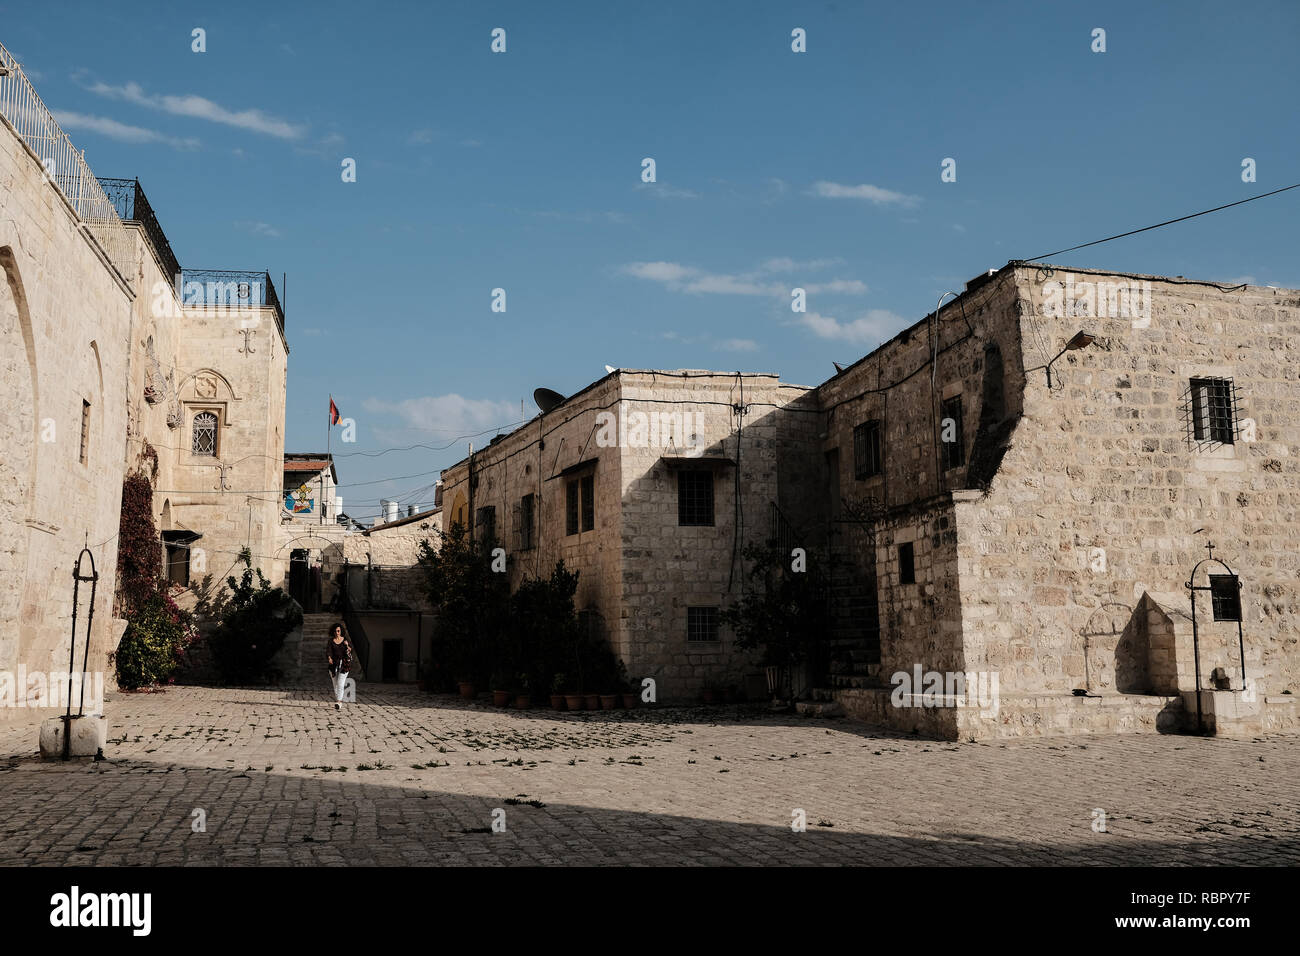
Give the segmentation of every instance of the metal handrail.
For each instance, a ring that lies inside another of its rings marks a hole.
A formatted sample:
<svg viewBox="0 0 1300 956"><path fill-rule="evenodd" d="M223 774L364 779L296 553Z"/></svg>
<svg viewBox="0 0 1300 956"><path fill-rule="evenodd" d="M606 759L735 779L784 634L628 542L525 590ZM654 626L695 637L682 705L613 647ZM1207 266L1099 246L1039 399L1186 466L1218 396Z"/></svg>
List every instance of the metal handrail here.
<svg viewBox="0 0 1300 956"><path fill-rule="evenodd" d="M38 95L21 67L5 47L0 43L0 115L37 157L44 169L44 177L58 189L123 281L133 288L136 278L135 246L114 205L85 161L84 152L77 150Z"/></svg>
<svg viewBox="0 0 1300 956"><path fill-rule="evenodd" d="M141 186L138 179L128 179L99 177L99 181L113 202L120 217L124 222L134 222L140 224L170 284L181 271L181 267Z"/></svg>
<svg viewBox="0 0 1300 956"><path fill-rule="evenodd" d="M261 271L182 269L178 291L183 305L187 307L208 307L241 309L263 307L274 311L279 328L283 334L285 318L282 306L269 272ZM196 285L199 295L195 297Z"/></svg>

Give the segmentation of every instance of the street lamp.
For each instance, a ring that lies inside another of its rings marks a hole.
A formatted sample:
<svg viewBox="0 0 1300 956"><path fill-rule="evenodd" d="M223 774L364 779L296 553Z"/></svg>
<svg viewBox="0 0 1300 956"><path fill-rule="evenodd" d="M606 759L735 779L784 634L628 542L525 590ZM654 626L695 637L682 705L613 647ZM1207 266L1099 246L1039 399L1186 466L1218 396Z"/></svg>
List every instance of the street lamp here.
<svg viewBox="0 0 1300 956"><path fill-rule="evenodd" d="M1067 342L1062 350L1047 363L1045 367L1047 379L1047 385L1050 390L1052 386L1051 365L1068 351L1080 350L1092 344L1095 339L1093 334L1080 330Z"/></svg>

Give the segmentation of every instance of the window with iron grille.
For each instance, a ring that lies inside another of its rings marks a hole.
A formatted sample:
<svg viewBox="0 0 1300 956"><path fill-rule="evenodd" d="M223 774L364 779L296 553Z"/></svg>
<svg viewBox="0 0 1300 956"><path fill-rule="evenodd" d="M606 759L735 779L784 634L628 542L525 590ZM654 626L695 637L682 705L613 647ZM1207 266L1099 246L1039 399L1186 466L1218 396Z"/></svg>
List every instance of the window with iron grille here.
<svg viewBox="0 0 1300 956"><path fill-rule="evenodd" d="M877 420L871 420L855 427L853 434L855 471L855 478L860 480L878 475L882 470L881 437L881 423Z"/></svg>
<svg viewBox="0 0 1300 956"><path fill-rule="evenodd" d="M534 548L534 516L535 494L529 494L521 497L519 509L519 550L528 550Z"/></svg>
<svg viewBox="0 0 1300 956"><path fill-rule="evenodd" d="M1194 437L1197 441L1216 442L1224 444L1234 444L1236 416L1233 397L1232 379L1212 378L1192 378L1191 383L1191 406Z"/></svg>
<svg viewBox="0 0 1300 956"><path fill-rule="evenodd" d="M717 642L719 638L719 609L715 606L694 606L687 608L687 633L688 642Z"/></svg>
<svg viewBox="0 0 1300 956"><path fill-rule="evenodd" d="M1214 621L1241 621L1240 594L1238 579L1235 575L1209 575L1213 615Z"/></svg>
<svg viewBox="0 0 1300 956"><path fill-rule="evenodd" d="M496 540L496 510L494 506L485 506L477 509L475 518L476 540L480 542L490 542Z"/></svg>
<svg viewBox="0 0 1300 956"><path fill-rule="evenodd" d="M199 412L193 418L192 445L192 451L193 455L212 457L217 455L217 416L211 412Z"/></svg>
<svg viewBox="0 0 1300 956"><path fill-rule="evenodd" d="M80 463L84 465L88 463L88 454L90 427L90 403L83 399L82 411L79 456Z"/></svg>
<svg viewBox="0 0 1300 956"><path fill-rule="evenodd" d="M912 542L899 545L898 549L899 571L899 580L901 585L915 584L914 546Z"/></svg>
<svg viewBox="0 0 1300 956"><path fill-rule="evenodd" d="M715 525L714 506L713 472L708 470L683 470L678 472L679 526L711 526Z"/></svg>
<svg viewBox="0 0 1300 956"><path fill-rule="evenodd" d="M941 441L943 466L945 470L962 466L965 462L964 451L964 438L962 412L962 401L959 395L941 402ZM953 440L943 440L949 437Z"/></svg>
<svg viewBox="0 0 1300 956"><path fill-rule="evenodd" d="M594 475L588 475L581 478L581 494L582 498L581 525L583 531L589 531L594 529Z"/></svg>
<svg viewBox="0 0 1300 956"><path fill-rule="evenodd" d="M566 485L566 535L573 535L579 533L579 514L580 488L578 480L571 480Z"/></svg>

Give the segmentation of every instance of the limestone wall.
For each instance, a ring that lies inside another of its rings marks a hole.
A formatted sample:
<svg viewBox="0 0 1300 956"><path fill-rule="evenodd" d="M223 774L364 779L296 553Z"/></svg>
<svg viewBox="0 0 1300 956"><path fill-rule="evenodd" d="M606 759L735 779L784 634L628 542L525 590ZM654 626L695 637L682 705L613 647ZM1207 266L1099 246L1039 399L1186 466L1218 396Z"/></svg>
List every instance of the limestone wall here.
<svg viewBox="0 0 1300 956"><path fill-rule="evenodd" d="M0 357L0 559L0 671L67 669L70 637L74 562L83 546L89 544L99 572L90 670L105 670L108 651L115 646L122 626L112 617L126 417L127 347L134 295L110 267L56 188L44 178L40 163L4 121L0 120ZM86 453L82 461L83 402L89 404ZM81 626L87 621L89 584L82 588ZM11 708L2 708L0 721L12 717ZM83 633L78 631L78 659Z"/></svg>

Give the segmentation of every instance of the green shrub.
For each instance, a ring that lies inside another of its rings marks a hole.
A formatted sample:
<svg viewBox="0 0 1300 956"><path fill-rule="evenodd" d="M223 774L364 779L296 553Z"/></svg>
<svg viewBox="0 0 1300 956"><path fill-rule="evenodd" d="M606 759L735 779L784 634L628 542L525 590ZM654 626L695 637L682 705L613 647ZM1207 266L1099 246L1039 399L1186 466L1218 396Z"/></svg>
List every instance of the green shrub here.
<svg viewBox="0 0 1300 956"><path fill-rule="evenodd" d="M210 638L213 659L223 682L227 684L265 683L272 676L270 662L283 645L286 636L302 624L302 612L282 588L271 588L262 571L248 566L238 582L232 575L227 580L230 596L221 614L220 621ZM252 585L254 573L258 580L257 586Z"/></svg>
<svg viewBox="0 0 1300 956"><path fill-rule="evenodd" d="M128 618L128 625L117 648L110 656L118 685L124 689L135 689L170 683L184 660L185 650L194 639L196 632L192 615L177 607L165 590L157 589L147 597L140 597L139 605Z"/></svg>

